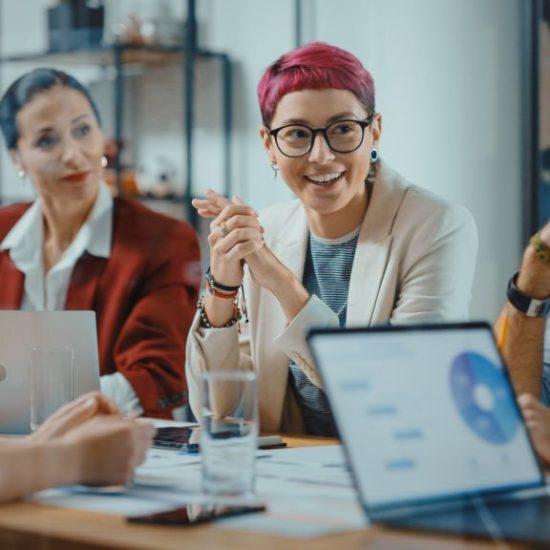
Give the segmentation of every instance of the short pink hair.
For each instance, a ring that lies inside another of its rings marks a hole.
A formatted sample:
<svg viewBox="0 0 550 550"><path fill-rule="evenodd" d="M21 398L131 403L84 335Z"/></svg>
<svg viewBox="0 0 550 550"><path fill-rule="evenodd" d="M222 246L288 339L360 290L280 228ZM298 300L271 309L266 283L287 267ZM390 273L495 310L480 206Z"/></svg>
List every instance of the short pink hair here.
<svg viewBox="0 0 550 550"><path fill-rule="evenodd" d="M326 89L331 88L348 90L354 93L370 115L375 112L375 90L373 78L354 55L340 48L321 42L313 42L284 54L266 69L258 85L257 91L260 109L264 125L269 127L278 104L282 97L288 93L305 89Z"/></svg>

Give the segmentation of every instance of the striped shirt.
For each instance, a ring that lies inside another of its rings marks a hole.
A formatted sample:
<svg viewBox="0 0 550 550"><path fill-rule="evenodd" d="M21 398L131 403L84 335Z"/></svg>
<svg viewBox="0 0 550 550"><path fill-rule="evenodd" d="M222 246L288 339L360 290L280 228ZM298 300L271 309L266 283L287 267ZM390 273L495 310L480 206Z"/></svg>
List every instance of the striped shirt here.
<svg viewBox="0 0 550 550"><path fill-rule="evenodd" d="M325 239L309 234L308 245L304 269L303 283L308 293L316 295L338 315L340 326L344 327L346 323L347 300L352 267L360 226L352 232L337 239ZM338 435L325 393L322 389L311 383L305 374L294 362L289 361L290 381L303 415L306 434L333 437Z"/></svg>

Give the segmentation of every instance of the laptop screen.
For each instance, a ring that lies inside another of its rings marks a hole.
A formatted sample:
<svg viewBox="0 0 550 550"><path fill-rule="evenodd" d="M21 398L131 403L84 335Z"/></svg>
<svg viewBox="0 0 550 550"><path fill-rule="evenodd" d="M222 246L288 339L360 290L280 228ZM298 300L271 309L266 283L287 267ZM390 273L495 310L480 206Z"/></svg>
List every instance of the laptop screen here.
<svg viewBox="0 0 550 550"><path fill-rule="evenodd" d="M489 326L482 323L456 325L385 327L366 329L311 331L309 341L364 503L370 510L458 496L541 484L543 479Z"/></svg>

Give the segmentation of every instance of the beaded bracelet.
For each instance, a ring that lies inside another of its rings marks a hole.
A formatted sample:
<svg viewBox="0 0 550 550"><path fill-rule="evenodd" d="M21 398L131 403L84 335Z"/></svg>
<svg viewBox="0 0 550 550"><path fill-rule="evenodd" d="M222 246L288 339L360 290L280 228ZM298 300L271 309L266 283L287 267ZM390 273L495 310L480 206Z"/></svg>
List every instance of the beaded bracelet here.
<svg viewBox="0 0 550 550"><path fill-rule="evenodd" d="M531 246L533 246L535 252L538 258L539 258L546 263L550 264L550 247L545 243L541 240L540 231L531 237L529 242Z"/></svg>
<svg viewBox="0 0 550 550"><path fill-rule="evenodd" d="M236 301L234 302L233 317L229 321L224 324L220 326L216 326L211 324L206 315L204 308L204 303L205 297L204 295L199 298L197 309L198 308L200 319L200 327L209 329L216 328L227 328L232 326L239 322L242 317L241 311Z"/></svg>

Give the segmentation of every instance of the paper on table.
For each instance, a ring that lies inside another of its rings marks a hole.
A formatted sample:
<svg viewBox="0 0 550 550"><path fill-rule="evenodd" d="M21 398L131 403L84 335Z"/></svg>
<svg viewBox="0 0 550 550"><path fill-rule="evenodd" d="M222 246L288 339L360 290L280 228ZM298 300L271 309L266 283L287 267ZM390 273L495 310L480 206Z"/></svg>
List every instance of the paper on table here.
<svg viewBox="0 0 550 550"><path fill-rule="evenodd" d="M91 493L87 494L81 493L74 493L65 489L52 489L35 494L31 499L45 505L72 508L105 513L117 514L125 516L132 516L150 514L165 511L173 508L175 503L164 501L157 501L145 498L140 498L130 492L123 494L110 494Z"/></svg>
<svg viewBox="0 0 550 550"><path fill-rule="evenodd" d="M332 446L306 447L300 448L280 449L271 451L271 455L270 462L293 463L303 466L326 466L345 467L347 464L341 445L334 445Z"/></svg>
<svg viewBox="0 0 550 550"><path fill-rule="evenodd" d="M300 487L284 496L266 498L269 503L267 513L226 519L218 523L224 528L243 529L292 537L314 537L344 531L360 530L368 527L368 522L354 495L338 497L326 495L325 498L295 498L300 492ZM262 483L264 491L266 486ZM282 483L277 481L277 486Z"/></svg>
<svg viewBox="0 0 550 550"><path fill-rule="evenodd" d="M290 480L298 482L334 486L351 487L353 483L350 473L343 467L337 468L337 467L302 465L292 463L274 462L267 459L257 462L257 475L260 477L277 478L285 480Z"/></svg>
<svg viewBox="0 0 550 550"><path fill-rule="evenodd" d="M148 450L145 462L138 467L138 472L147 470L156 469L172 468L196 464L200 463L200 456L194 453L189 453L179 450L168 450L152 448Z"/></svg>
<svg viewBox="0 0 550 550"><path fill-rule="evenodd" d="M218 523L225 528L244 529L296 537L310 537L349 530L365 528L365 520L344 464L343 456L339 447L302 448L271 451L257 462L257 475L256 496L267 503L268 513L232 518ZM201 493L201 473L200 456L155 449L150 451L146 462L138 469L135 484L124 493L105 494L92 489L86 494L86 487L58 489L37 494L34 498L44 504L117 514L127 516L148 514L166 510L205 498Z"/></svg>

